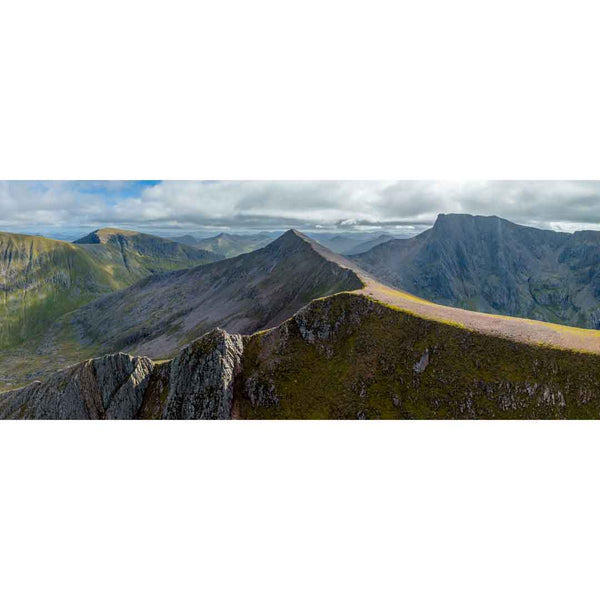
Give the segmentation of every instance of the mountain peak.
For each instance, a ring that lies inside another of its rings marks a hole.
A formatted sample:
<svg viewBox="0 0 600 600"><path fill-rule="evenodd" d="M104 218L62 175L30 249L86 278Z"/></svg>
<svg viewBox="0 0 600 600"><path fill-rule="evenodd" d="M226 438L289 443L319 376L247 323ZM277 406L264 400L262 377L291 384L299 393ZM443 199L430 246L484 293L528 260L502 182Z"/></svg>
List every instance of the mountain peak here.
<svg viewBox="0 0 600 600"><path fill-rule="evenodd" d="M463 235L476 232L494 234L500 231L509 231L525 230L529 228L511 222L498 216L492 215L487 216L455 213L451 213L445 214L443 213L438 215L432 229L433 232L443 232L444 235Z"/></svg>
<svg viewBox="0 0 600 600"><path fill-rule="evenodd" d="M363 282L358 273L362 273L359 267L348 258L336 253L305 234L295 229L290 229L266 247L276 251L282 251L288 253L305 252L319 257L344 269L352 271L362 286Z"/></svg>
<svg viewBox="0 0 600 600"><path fill-rule="evenodd" d="M297 245L301 243L310 243L314 240L312 240L297 230L293 229L289 229L284 233L274 240L269 246L278 245L276 246L291 245Z"/></svg>
<svg viewBox="0 0 600 600"><path fill-rule="evenodd" d="M505 235L509 233L513 235L534 237L539 240L554 243L559 243L566 240L572 234L545 229L541 229L516 223L495 215L478 215L451 213L447 214L439 214L431 231L438 232L443 230L445 234L464 234L478 232L485 235Z"/></svg>
<svg viewBox="0 0 600 600"><path fill-rule="evenodd" d="M466 213L441 213L438 214L434 225L442 222L465 222L482 221L495 222L500 221L509 222L495 215L474 215Z"/></svg>
<svg viewBox="0 0 600 600"><path fill-rule="evenodd" d="M309 239L307 237L307 236L302 233L298 230L292 228L288 230L280 237L288 236L286 237L291 237L295 236L305 240Z"/></svg>
<svg viewBox="0 0 600 600"><path fill-rule="evenodd" d="M143 235L136 231L130 230L125 230L107 227L98 229L75 241L76 244L101 244L105 243L117 235L128 237Z"/></svg>

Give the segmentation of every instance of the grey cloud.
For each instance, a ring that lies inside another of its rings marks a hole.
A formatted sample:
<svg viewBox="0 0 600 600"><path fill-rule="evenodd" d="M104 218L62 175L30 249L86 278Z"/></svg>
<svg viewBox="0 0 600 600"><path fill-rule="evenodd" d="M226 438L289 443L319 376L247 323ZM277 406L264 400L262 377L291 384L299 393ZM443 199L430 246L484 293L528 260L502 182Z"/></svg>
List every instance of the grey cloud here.
<svg viewBox="0 0 600 600"><path fill-rule="evenodd" d="M118 190L127 188L126 182L9 182L0 182L0 227L21 228L72 226L90 228L107 225L160 229L284 229L290 227L339 230L402 229L418 232L431 225L439 212L458 212L489 215L494 214L523 224L556 229L600 228L600 182L594 181L387 181L222 181L218 182L184 181L166 181L140 191L135 195L118 196Z"/></svg>

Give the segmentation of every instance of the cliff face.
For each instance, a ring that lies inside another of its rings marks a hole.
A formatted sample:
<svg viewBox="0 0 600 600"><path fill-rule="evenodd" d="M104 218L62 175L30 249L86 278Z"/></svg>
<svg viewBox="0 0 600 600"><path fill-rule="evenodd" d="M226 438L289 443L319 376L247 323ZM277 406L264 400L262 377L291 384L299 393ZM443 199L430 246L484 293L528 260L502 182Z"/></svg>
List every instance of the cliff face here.
<svg viewBox="0 0 600 600"><path fill-rule="evenodd" d="M596 328L600 327L600 312L597 307L600 294L600 235L596 232L581 232L570 234L524 227L496 217L483 217L467 215L440 215L432 228L413 238L389 241L353 258L356 263L382 281L434 302L478 311L524 317L581 327Z"/></svg>
<svg viewBox="0 0 600 600"><path fill-rule="evenodd" d="M242 337L238 335L230 335L221 329L216 329L186 347L171 363L169 378L169 390L162 413L162 418L175 419L227 419L231 417L233 398L234 379L239 374L243 349Z"/></svg>
<svg viewBox="0 0 600 600"><path fill-rule="evenodd" d="M142 404L154 366L150 359L143 357L134 357L124 354L115 354L87 361L58 372L42 383L36 382L22 389L0 395L0 418L25 419L130 419L136 416Z"/></svg>
<svg viewBox="0 0 600 600"><path fill-rule="evenodd" d="M117 354L82 363L20 390L0 394L0 418L142 418L201 419L256 418L334 419L395 418L600 418L600 355L577 353L521 343L476 333L454 325L431 321L389 307L362 296L346 293L315 301L275 329L244 337L216 329L183 349L173 360L155 363L149 359Z"/></svg>
<svg viewBox="0 0 600 600"><path fill-rule="evenodd" d="M56 373L44 382L36 382L22 389L0 394L0 419L226 419L231 418L235 378L240 372L243 349L242 337L216 329L189 345L172 361L157 363L146 357L135 357L120 353L83 362Z"/></svg>

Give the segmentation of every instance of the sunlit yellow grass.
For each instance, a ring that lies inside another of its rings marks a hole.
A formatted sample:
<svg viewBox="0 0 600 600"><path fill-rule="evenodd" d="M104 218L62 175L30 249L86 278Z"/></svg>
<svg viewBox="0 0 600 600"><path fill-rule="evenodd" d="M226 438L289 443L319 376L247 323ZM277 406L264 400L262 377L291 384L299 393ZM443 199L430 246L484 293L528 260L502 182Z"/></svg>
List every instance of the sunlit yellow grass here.
<svg viewBox="0 0 600 600"><path fill-rule="evenodd" d="M594 344L600 343L600 331L517 317L472 311L437 304L404 291L389 287L373 280L367 279L364 288L350 293L364 296L388 307L426 320L433 321L488 335L501 335L521 342L544 347L596 354L600 352L600 348L584 348L583 343ZM497 321L501 329L497 332L480 326L474 320L482 317L489 322ZM515 331L502 331L500 322L507 322L522 328L523 337L516 335ZM543 335L541 327L565 337L563 342L559 339L546 340L541 337ZM428 310L419 310L419 306L432 308ZM437 313L430 310L435 308Z"/></svg>

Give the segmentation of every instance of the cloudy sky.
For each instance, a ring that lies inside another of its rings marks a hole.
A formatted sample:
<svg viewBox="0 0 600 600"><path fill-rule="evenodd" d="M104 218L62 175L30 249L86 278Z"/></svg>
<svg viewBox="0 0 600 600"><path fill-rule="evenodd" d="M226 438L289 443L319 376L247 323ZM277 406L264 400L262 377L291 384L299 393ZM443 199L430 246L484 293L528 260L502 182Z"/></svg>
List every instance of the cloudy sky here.
<svg viewBox="0 0 600 600"><path fill-rule="evenodd" d="M417 181L164 181L73 181L29 182L1 181L0 186L0 229L50 234L62 232L66 238L73 232L83 232L105 226L114 226L158 233L177 231L194 232L280 230L292 227L316 231L386 231L411 234L419 232L433 224L437 214L453 212L500 216L521 224L566 231L581 229L600 229L600 182L588 181L493 182L476 181L454 182Z"/></svg>

